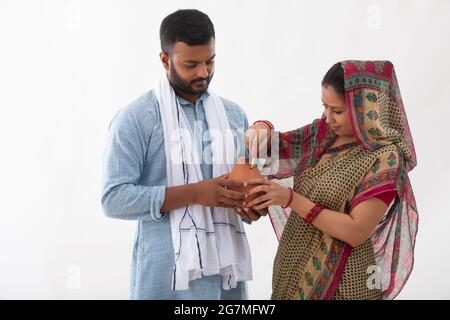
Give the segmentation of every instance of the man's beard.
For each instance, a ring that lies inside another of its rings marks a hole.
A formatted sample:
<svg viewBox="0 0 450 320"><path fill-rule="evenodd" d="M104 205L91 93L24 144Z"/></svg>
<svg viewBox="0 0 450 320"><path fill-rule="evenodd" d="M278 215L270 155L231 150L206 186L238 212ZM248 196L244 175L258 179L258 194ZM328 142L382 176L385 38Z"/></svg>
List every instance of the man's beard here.
<svg viewBox="0 0 450 320"><path fill-rule="evenodd" d="M214 74L213 73L209 76L205 78L197 78L190 82L183 80L174 67L174 65L171 61L170 66L170 81L173 87L178 90L186 94L193 95L197 95L199 96L206 92L208 88ZM206 85L203 89L199 90L195 90L192 86L196 83L200 82L202 81L206 81Z"/></svg>

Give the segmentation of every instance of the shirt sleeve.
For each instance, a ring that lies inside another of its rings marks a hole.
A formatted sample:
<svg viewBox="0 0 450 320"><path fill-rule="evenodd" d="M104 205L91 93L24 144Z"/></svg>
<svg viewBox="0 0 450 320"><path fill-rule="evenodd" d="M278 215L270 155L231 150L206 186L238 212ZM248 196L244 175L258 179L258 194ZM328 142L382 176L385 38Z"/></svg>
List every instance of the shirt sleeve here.
<svg viewBox="0 0 450 320"><path fill-rule="evenodd" d="M165 192L166 186L162 185L148 186L138 184L143 170L147 151L151 137L151 129L154 124L146 122L146 126L138 120L139 117L131 112L127 108L119 111L113 119L109 127L108 136L103 158L103 185L101 203L106 216L112 218L130 220L140 220L138 219L158 221L164 216L160 211L165 198Z"/></svg>

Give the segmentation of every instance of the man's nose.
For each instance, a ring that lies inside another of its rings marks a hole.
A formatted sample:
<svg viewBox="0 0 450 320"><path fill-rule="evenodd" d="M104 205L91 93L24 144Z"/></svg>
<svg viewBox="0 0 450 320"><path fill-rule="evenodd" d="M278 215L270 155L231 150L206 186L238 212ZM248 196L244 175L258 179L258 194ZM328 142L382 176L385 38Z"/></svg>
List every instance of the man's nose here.
<svg viewBox="0 0 450 320"><path fill-rule="evenodd" d="M205 63L199 63L197 67L197 77L201 78L205 78L208 77L208 71Z"/></svg>

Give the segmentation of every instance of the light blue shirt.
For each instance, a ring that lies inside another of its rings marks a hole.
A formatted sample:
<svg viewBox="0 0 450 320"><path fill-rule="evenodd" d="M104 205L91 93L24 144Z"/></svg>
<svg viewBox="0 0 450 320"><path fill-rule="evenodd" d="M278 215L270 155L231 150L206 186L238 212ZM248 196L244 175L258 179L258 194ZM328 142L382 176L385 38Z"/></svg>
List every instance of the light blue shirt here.
<svg viewBox="0 0 450 320"><path fill-rule="evenodd" d="M174 255L169 214L160 212L164 200L167 181L166 172L166 158L164 146L164 135L158 103L153 90L148 92L117 113L111 122L104 157L103 187L101 200L104 212L110 218L137 220L137 228L133 250L131 272L131 299L247 299L246 284L239 282L237 288L226 291L222 289L222 279L219 275L204 277L190 282L190 289L181 291L173 291L171 287L174 264ZM204 132L208 130L203 103L208 94L206 93L197 100L195 105L177 96L178 100L186 115L195 137L202 147L201 154L210 144L209 136ZM222 98L231 129L239 132L235 137L238 155L244 155L244 133L248 126L247 116L239 106L232 102ZM202 162L201 169L204 179L212 179L212 165Z"/></svg>

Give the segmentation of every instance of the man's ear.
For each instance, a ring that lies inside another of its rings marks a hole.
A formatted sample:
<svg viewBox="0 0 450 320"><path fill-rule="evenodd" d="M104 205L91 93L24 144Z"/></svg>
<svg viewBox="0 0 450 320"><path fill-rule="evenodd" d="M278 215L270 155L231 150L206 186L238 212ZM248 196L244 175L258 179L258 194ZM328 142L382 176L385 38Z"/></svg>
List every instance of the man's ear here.
<svg viewBox="0 0 450 320"><path fill-rule="evenodd" d="M167 72L169 69L170 64L169 66L170 61L168 53L164 52L161 52L160 55L160 59L163 65Z"/></svg>

